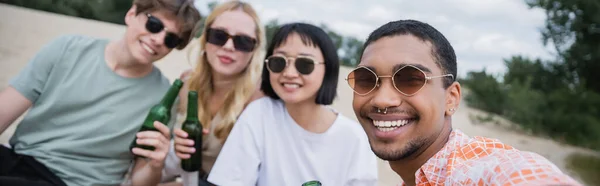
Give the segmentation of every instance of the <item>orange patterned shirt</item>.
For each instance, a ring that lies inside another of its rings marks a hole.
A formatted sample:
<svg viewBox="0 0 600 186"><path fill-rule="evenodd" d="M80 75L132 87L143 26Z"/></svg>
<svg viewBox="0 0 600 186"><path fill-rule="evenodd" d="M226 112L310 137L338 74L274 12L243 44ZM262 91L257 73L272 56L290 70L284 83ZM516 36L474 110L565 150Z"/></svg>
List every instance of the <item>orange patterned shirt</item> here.
<svg viewBox="0 0 600 186"><path fill-rule="evenodd" d="M506 145L495 139L480 137L471 138L459 130L454 129L450 136L449 140L445 146L422 166L415 174L416 185L420 186L437 185L551 185L581 185L558 169L555 165L545 158L535 153L530 152L520 151L510 146Z"/></svg>

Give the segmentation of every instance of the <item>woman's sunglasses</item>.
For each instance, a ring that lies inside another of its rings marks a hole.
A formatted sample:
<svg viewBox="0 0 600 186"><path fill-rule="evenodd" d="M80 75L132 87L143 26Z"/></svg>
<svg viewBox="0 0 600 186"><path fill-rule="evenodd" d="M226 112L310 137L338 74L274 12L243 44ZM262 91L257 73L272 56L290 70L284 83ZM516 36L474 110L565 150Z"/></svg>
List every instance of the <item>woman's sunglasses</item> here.
<svg viewBox="0 0 600 186"><path fill-rule="evenodd" d="M317 62L313 59L308 57L298 56L300 57L287 57L276 55L268 57L265 61L266 65L269 70L274 73L278 73L282 72L289 64L290 62L291 61L287 59L295 59L294 64L296 69L300 74L307 75L313 72L315 65L320 64L324 64L324 62Z"/></svg>
<svg viewBox="0 0 600 186"><path fill-rule="evenodd" d="M228 34L225 30L219 29L209 28L207 31L207 42L213 44L220 46L222 46L226 44L229 39L233 39L234 48L237 50L244 52L249 52L253 51L256 46L256 39L253 38L248 36L242 35L232 35Z"/></svg>
<svg viewBox="0 0 600 186"><path fill-rule="evenodd" d="M148 19L145 26L147 30L152 33L155 34L159 33L164 30L167 31L167 27L166 29L163 24L159 19L155 17L150 14L146 14L148 18ZM172 49L173 48L177 47L182 41L182 39L180 38L175 34L171 32L167 32L164 41L165 46Z"/></svg>
<svg viewBox="0 0 600 186"><path fill-rule="evenodd" d="M454 78L452 74L448 74L439 76L427 76L425 72L418 68L412 65L406 65L399 69L391 76L379 76L369 68L363 66L357 68L350 72L346 79L349 85L354 91L357 95L366 95L373 91L377 86L380 86L380 78L391 78L394 87L402 94L406 96L410 96L414 95L424 87L428 80L436 78L449 77L453 79Z"/></svg>

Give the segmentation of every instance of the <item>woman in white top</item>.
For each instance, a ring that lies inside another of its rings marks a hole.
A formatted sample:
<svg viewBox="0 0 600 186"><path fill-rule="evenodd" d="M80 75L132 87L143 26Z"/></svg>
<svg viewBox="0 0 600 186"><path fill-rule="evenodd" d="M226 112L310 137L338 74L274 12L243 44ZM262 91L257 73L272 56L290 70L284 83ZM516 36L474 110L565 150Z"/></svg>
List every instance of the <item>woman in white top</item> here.
<svg viewBox="0 0 600 186"><path fill-rule="evenodd" d="M265 39L264 33L259 19L255 11L249 4L237 1L229 1L216 6L206 19L205 26L201 36L198 41L200 49L200 55L191 74L182 74L185 83L179 96L178 120L174 130L176 145L172 146L166 160L162 176L162 183L171 181L180 176L185 186L198 186L198 177L206 180L206 173L210 172L213 165L225 141L238 117L247 104L252 100L263 96L259 89L260 77L263 66ZM198 91L198 117L206 132L203 139L202 149L194 149L193 141L185 139L186 133L180 129L180 125L185 119L188 91ZM191 157L188 153L201 150L202 158L202 167L200 171L191 173L183 171L180 164L181 160ZM171 183L171 185L181 185L181 183Z"/></svg>
<svg viewBox="0 0 600 186"><path fill-rule="evenodd" d="M370 149L366 135L359 124L326 106L332 103L336 94L339 66L336 49L328 35L321 29L313 25L301 23L283 25L276 33L267 51L267 57L262 77L261 89L267 96L250 103L240 116L229 136L207 180L215 185L236 186L258 185L265 186L299 186L310 181L317 181L326 186L365 185L377 185L377 167L376 158Z"/></svg>

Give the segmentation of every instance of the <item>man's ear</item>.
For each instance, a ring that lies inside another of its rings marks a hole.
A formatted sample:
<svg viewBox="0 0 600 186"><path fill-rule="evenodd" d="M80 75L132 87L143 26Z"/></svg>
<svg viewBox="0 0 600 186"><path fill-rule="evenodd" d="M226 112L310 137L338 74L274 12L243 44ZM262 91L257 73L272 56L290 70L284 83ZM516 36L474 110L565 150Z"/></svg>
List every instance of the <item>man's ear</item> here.
<svg viewBox="0 0 600 186"><path fill-rule="evenodd" d="M126 25L130 25L130 23L132 23L137 14L137 9L135 5L133 5L126 13L125 18L124 20Z"/></svg>
<svg viewBox="0 0 600 186"><path fill-rule="evenodd" d="M461 87L459 83L455 81L447 88L446 93L446 99L445 114L446 116L450 116L456 112L460 104L461 98Z"/></svg>

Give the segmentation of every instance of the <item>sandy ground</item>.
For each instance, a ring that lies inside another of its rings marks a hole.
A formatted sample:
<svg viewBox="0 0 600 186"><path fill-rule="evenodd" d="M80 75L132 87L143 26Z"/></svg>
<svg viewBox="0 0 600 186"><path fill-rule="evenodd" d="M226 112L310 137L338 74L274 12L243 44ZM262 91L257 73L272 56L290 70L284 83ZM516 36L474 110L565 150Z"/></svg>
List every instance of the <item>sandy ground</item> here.
<svg viewBox="0 0 600 186"><path fill-rule="evenodd" d="M64 34L78 34L113 39L117 39L121 37L125 30L124 26L90 20L82 19L15 7L10 5L0 4L0 90L8 86L8 81L18 73L41 47L53 39ZM565 169L565 157L574 152L595 153L584 149L563 145L548 139L530 136L522 132L517 132L509 127L506 121L504 125L484 124L469 119L477 115L485 115L485 113L465 106L464 101L453 118L453 126L472 136L476 135L498 139L519 149L539 153L553 162L561 169L577 179L579 177ZM191 67L188 57L188 50L195 48L188 47L182 51L174 51L156 64L172 82L182 71ZM340 72L338 91L338 96L332 106L350 118L355 119L351 104L353 93L346 83L344 78L351 69L343 67ZM386 186L395 185L402 180L393 172L385 161L379 161L379 185ZM16 123L0 136L0 143L7 143L15 128Z"/></svg>

